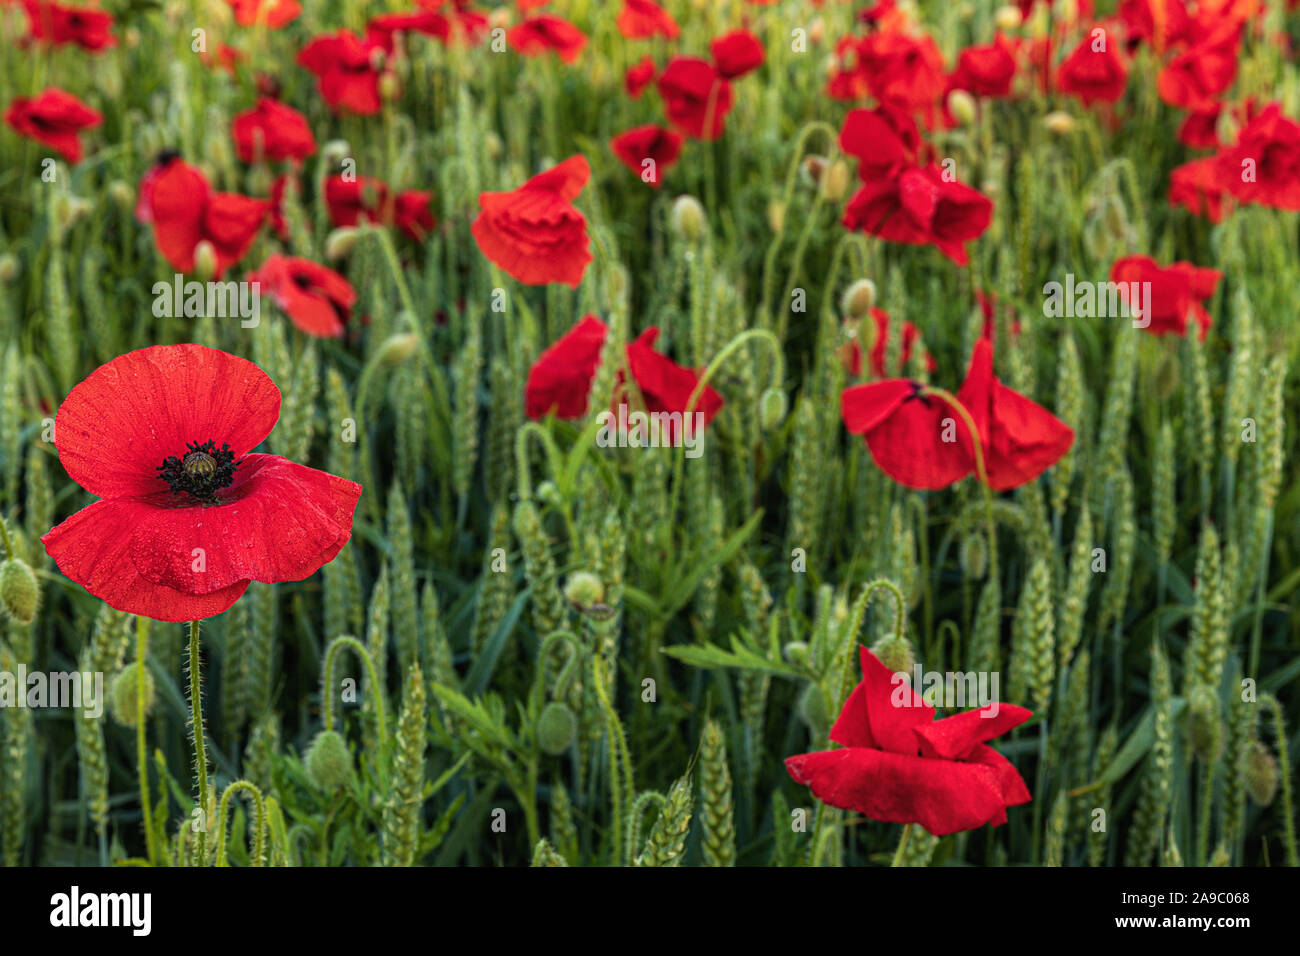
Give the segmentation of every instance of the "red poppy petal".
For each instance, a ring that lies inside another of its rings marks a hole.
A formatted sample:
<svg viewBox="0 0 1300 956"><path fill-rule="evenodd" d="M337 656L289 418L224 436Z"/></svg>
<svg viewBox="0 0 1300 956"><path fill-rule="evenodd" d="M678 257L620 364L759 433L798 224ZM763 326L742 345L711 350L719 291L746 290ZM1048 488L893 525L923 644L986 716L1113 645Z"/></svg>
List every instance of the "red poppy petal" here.
<svg viewBox="0 0 1300 956"><path fill-rule="evenodd" d="M194 344L149 347L122 355L97 369L73 389L58 410L55 427L55 444L68 475L91 494L106 498L150 495L168 490L156 472L168 456L184 455L188 443L214 441L218 447L228 442L237 459L269 436L279 416L280 392L266 373L249 361L221 351Z"/></svg>
<svg viewBox="0 0 1300 956"><path fill-rule="evenodd" d="M866 681L861 681L851 692L829 734L829 739L846 747L863 747L877 749L881 747L872 736L866 702Z"/></svg>
<svg viewBox="0 0 1300 956"><path fill-rule="evenodd" d="M1005 806L1015 806L1030 802L1032 797L1021 775L1006 757L987 745L979 745L966 758L967 762L989 767L997 774L1002 793L1002 798Z"/></svg>
<svg viewBox="0 0 1300 956"><path fill-rule="evenodd" d="M933 723L936 710L924 703L922 698L902 676L898 677L863 646L859 652L865 687L865 701L871 736L879 747L895 753L913 755L920 752L914 729Z"/></svg>
<svg viewBox="0 0 1300 956"><path fill-rule="evenodd" d="M978 745L995 738L1030 719L1033 712L1019 706L999 703L996 713L989 707L956 714L915 729L922 754L927 757L950 759L963 759Z"/></svg>
<svg viewBox="0 0 1300 956"><path fill-rule="evenodd" d="M1004 820L1003 779L998 770L982 764L927 759L864 748L856 747L797 755L785 760L787 771L798 782L809 786L817 799L832 806L857 811L876 821L897 823L917 823L937 837Z"/></svg>
<svg viewBox="0 0 1300 956"><path fill-rule="evenodd" d="M41 539L47 552L63 574L118 610L168 622L180 622L210 618L224 612L243 594L249 582L244 580L202 595L188 594L169 586L151 581L140 573L132 559L133 533L144 516L156 510L156 506L137 499L114 499L98 501L78 512L45 534Z"/></svg>
<svg viewBox="0 0 1300 956"><path fill-rule="evenodd" d="M240 580L271 582L303 580L333 558L351 536L352 515L362 487L355 483L272 455L256 454L244 457L231 487L218 495L224 500L218 506L157 507L142 514L132 536L131 558L143 577L191 593L212 593Z"/></svg>

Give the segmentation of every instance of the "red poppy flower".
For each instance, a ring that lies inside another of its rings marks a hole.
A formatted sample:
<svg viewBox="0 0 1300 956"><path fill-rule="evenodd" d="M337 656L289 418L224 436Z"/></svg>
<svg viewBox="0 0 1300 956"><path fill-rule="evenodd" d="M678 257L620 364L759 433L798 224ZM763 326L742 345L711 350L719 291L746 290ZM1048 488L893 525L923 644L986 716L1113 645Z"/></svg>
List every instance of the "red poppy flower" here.
<svg viewBox="0 0 1300 956"><path fill-rule="evenodd" d="M910 114L895 107L883 105L871 110L860 108L851 110L845 120L839 139L840 148L847 154L859 159L859 176L863 182L893 177L905 168L916 164L921 146L920 132Z"/></svg>
<svg viewBox="0 0 1300 956"><path fill-rule="evenodd" d="M669 39L676 39L680 33L680 29L674 18L653 0L624 0L624 4L617 19L617 26L622 35L629 39L643 39L659 36Z"/></svg>
<svg viewBox="0 0 1300 956"><path fill-rule="evenodd" d="M1125 302L1129 301L1129 283L1150 283L1147 301L1149 324L1144 327L1152 335L1174 334L1185 337L1189 316L1200 325L1199 336L1203 341L1212 320L1203 303L1213 296L1223 273L1213 269L1196 266L1188 262L1175 262L1165 267L1159 266L1152 258L1145 256L1129 256L1117 260L1112 266L1110 280L1120 284L1120 293Z"/></svg>
<svg viewBox="0 0 1300 956"><path fill-rule="evenodd" d="M241 26L251 26L260 25L273 30L282 28L297 18L303 9L298 0L227 0L228 4L233 10L237 24Z"/></svg>
<svg viewBox="0 0 1300 956"><path fill-rule="evenodd" d="M232 135L239 158L244 162L253 162L259 157L271 160L295 159L301 160L315 153L316 143L309 125L301 113L276 99L262 96L254 108L237 115L232 123Z"/></svg>
<svg viewBox="0 0 1300 956"><path fill-rule="evenodd" d="M175 623L210 617L226 611L252 582L301 581L330 561L350 538L353 514L361 485L269 454L249 454L271 432L280 413L280 391L261 369L242 358L199 345L154 346L123 355L100 367L70 392L57 413L54 442L70 478L100 499L43 535L44 547L63 573L118 610Z"/></svg>
<svg viewBox="0 0 1300 956"><path fill-rule="evenodd" d="M1216 149L1219 145L1217 125L1222 112L1222 105L1216 102L1213 106L1203 111L1191 112L1180 125L1177 136L1178 140L1185 145L1199 149Z"/></svg>
<svg viewBox="0 0 1300 956"><path fill-rule="evenodd" d="M679 134L655 124L647 124L633 128L615 136L610 141L610 148L621 162L644 182L654 188L660 188L663 174L676 163L682 151L683 139ZM653 161L647 166L647 160Z"/></svg>
<svg viewBox="0 0 1300 956"><path fill-rule="evenodd" d="M710 386L706 385L693 404L690 400L700 382L701 375L696 370L679 365L652 348L659 334L658 328L650 327L626 348L628 366L648 413L703 413L703 422L706 427L722 409L725 400ZM614 408L625 402L638 411L642 407L627 393L625 372L620 370L615 391ZM677 443L677 427L675 422L670 425L668 443Z"/></svg>
<svg viewBox="0 0 1300 956"><path fill-rule="evenodd" d="M565 63L575 63L587 43L587 37L576 26L560 17L549 14L542 14L526 20L507 31L506 38L509 46L525 56L538 56L552 50Z"/></svg>
<svg viewBox="0 0 1300 956"><path fill-rule="evenodd" d="M920 113L930 120L946 87L945 64L937 43L928 36L916 37L899 29L879 30L862 38L844 38L837 47L837 67L830 79L829 95L836 99L853 100L871 96L912 113Z"/></svg>
<svg viewBox="0 0 1300 956"><path fill-rule="evenodd" d="M349 30L341 29L335 33L316 37L298 53L297 63L317 76L319 93L336 113L343 110L362 115L373 115L380 111L379 79L381 74L375 65L376 51L383 52L383 45L372 40L360 38Z"/></svg>
<svg viewBox="0 0 1300 956"><path fill-rule="evenodd" d="M970 414L980 438L988 486L995 491L1011 490L1035 479L1062 457L1074 443L1074 431L1054 415L1027 397L1001 383L993 374L993 348L990 340L981 338L975 346L965 380L956 397ZM958 437L963 446L971 449L972 467L974 455L967 430L959 425Z"/></svg>
<svg viewBox="0 0 1300 956"><path fill-rule="evenodd" d="M860 651L863 679L850 694L829 736L843 748L791 756L784 763L793 780L809 786L819 801L883 822L920 825L935 837L1006 822L1006 808L1030 802L1031 795L1013 764L986 743L1028 720L1033 712L1011 704L960 713L935 721L935 710L864 647Z"/></svg>
<svg viewBox="0 0 1300 956"><path fill-rule="evenodd" d="M1130 47L1140 42L1147 42L1155 52L1162 53L1176 44L1189 39L1192 23L1183 0L1122 0L1116 12L1125 25L1125 31Z"/></svg>
<svg viewBox="0 0 1300 956"><path fill-rule="evenodd" d="M959 54L957 67L949 77L949 88L963 89L977 96L1004 97L1009 96L1016 69L1017 44L998 32L993 43L968 47Z"/></svg>
<svg viewBox="0 0 1300 956"><path fill-rule="evenodd" d="M214 51L199 53L200 62L211 69L224 71L231 76L235 76L238 64L247 60L247 55L234 47L224 44L218 44Z"/></svg>
<svg viewBox="0 0 1300 956"><path fill-rule="evenodd" d="M422 11L418 12L385 14L374 17L367 22L367 38L382 45L386 51L393 51L393 34L398 32L418 33L438 39L445 44L450 41L453 29L452 22L447 16L435 11Z"/></svg>
<svg viewBox="0 0 1300 956"><path fill-rule="evenodd" d="M338 174L325 180L325 197L332 224L336 226L354 226L363 221L397 228L414 241L422 241L436 225L431 206L432 195L431 191L411 190L392 196L386 183L372 177L359 177L349 180Z"/></svg>
<svg viewBox="0 0 1300 956"><path fill-rule="evenodd" d="M992 202L977 191L956 181L946 181L937 166L906 169L892 178L865 183L846 205L842 225L851 230L862 230L888 240L908 244L932 244L958 265L965 265L968 260L965 242L975 239L989 227L992 214Z"/></svg>
<svg viewBox="0 0 1300 956"><path fill-rule="evenodd" d="M160 253L173 267L182 272L192 272L195 265L195 248L201 240L209 242L216 253L217 265L214 277L218 278L247 253L270 211L270 202L234 194L213 192L203 175L174 154L163 154L141 181L135 215L141 222L152 225L155 243Z"/></svg>
<svg viewBox="0 0 1300 956"><path fill-rule="evenodd" d="M1157 78L1157 93L1165 103L1178 108L1203 112L1213 109L1221 96L1232 84L1236 78L1242 28L1240 24L1226 23L1177 56L1160 71Z"/></svg>
<svg viewBox="0 0 1300 956"><path fill-rule="evenodd" d="M1274 208L1292 211L1300 210L1300 125L1282 114L1280 104L1275 102L1263 108L1239 133L1236 144L1220 153L1216 158L1217 181L1220 185L1241 201L1258 203Z"/></svg>
<svg viewBox="0 0 1300 956"><path fill-rule="evenodd" d="M1116 46L1106 35L1103 28L1096 27L1093 32L1086 36L1059 66L1056 78L1057 87L1060 91L1077 96L1087 105L1096 102L1116 102L1122 97L1127 83L1128 70ZM1093 33L1099 30L1104 31L1094 39Z"/></svg>
<svg viewBox="0 0 1300 956"><path fill-rule="evenodd" d="M748 30L740 29L728 33L713 40L710 45L714 66L721 76L729 80L736 79L758 68L763 64L765 57L763 46L757 38Z"/></svg>
<svg viewBox="0 0 1300 956"><path fill-rule="evenodd" d="M714 140L723 134L726 117L733 105L733 91L729 82L707 61L692 57L674 57L657 80L657 88L664 101L668 120L690 137L705 140Z"/></svg>
<svg viewBox="0 0 1300 956"><path fill-rule="evenodd" d="M1171 206L1183 206L1194 214L1206 216L1213 223L1221 222L1224 216L1223 199L1226 191L1221 184L1222 171L1217 157L1206 157L1183 164L1171 170L1168 200Z"/></svg>
<svg viewBox="0 0 1300 956"><path fill-rule="evenodd" d="M638 99L650 83L654 81L656 70L656 66L652 57L647 56L626 70L624 82L625 88L632 99Z"/></svg>
<svg viewBox="0 0 1300 956"><path fill-rule="evenodd" d="M577 287L591 259L585 217L571 204L590 178L590 168L584 156L575 155L510 192L484 192L479 195L480 213L470 228L482 253L517 280L532 285L563 283Z"/></svg>
<svg viewBox="0 0 1300 956"><path fill-rule="evenodd" d="M116 44L117 40L112 36L113 18L109 12L97 8L65 5L51 0L23 0L29 26L29 40L52 45L74 44L92 52L99 52Z"/></svg>
<svg viewBox="0 0 1300 956"><path fill-rule="evenodd" d="M314 336L338 338L342 336L357 296L355 290L343 276L332 270L307 259L273 254L257 269L246 276L246 281L260 283L259 292L271 298L301 331Z"/></svg>
<svg viewBox="0 0 1300 956"><path fill-rule="evenodd" d="M562 337L542 353L530 369L525 388L525 412L528 418L538 420L553 412L561 419L572 420L582 418L588 410L590 386L598 366L608 329L597 316L587 314Z"/></svg>
<svg viewBox="0 0 1300 956"><path fill-rule="evenodd" d="M960 442L962 422L946 401L925 392L922 383L904 379L890 379L848 387L841 395L841 409L846 428L850 433L862 435L877 466L894 480L908 487L929 490L944 488L968 476L973 466L969 443Z"/></svg>
<svg viewBox="0 0 1300 956"><path fill-rule="evenodd" d="M868 312L875 326L875 338L869 356L871 373L878 378L884 378L888 373L886 369L887 351L889 347L890 316L883 308L873 307ZM847 371L855 378L862 375L862 350L856 334L856 321L846 320L845 331L852 338L841 350L841 357ZM912 322L906 320L903 324L900 359L901 365L905 368L909 365L914 347L920 336L919 331ZM927 370L933 372L936 367L933 357L927 352L924 356Z"/></svg>
<svg viewBox="0 0 1300 956"><path fill-rule="evenodd" d="M69 163L76 164L82 157L81 131L98 127L102 122L101 114L74 96L60 89L51 87L32 98L18 97L11 103L5 114L5 122L19 134L45 144L62 154Z"/></svg>

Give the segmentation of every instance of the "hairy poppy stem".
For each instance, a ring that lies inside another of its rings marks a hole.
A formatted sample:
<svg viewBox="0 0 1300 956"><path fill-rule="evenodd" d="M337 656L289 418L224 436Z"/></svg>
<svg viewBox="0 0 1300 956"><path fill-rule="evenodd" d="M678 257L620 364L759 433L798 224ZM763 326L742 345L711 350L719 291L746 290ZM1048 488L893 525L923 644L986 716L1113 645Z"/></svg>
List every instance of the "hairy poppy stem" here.
<svg viewBox="0 0 1300 956"><path fill-rule="evenodd" d="M190 621L189 660L187 680L192 712L191 716L195 755L199 805L202 817L196 840L198 865L206 865L206 836L208 824L208 807L209 789L201 701L201 665L199 655L199 639L200 621Z"/></svg>
<svg viewBox="0 0 1300 956"><path fill-rule="evenodd" d="M3 543L6 560L13 560L15 556L13 550L10 535L3 517L0 517L0 539Z"/></svg>
<svg viewBox="0 0 1300 956"><path fill-rule="evenodd" d="M138 616L136 631L137 644L136 656L141 672L140 679L136 681L136 723L137 763L147 860L152 864L157 864L158 860L156 851L151 802L149 797L146 722L146 694L147 688L144 673L146 666L150 619L144 616Z"/></svg>
<svg viewBox="0 0 1300 956"><path fill-rule="evenodd" d="M891 866L895 867L904 866L903 860L905 851L908 845L912 829L912 824L904 824L900 840L892 861Z"/></svg>

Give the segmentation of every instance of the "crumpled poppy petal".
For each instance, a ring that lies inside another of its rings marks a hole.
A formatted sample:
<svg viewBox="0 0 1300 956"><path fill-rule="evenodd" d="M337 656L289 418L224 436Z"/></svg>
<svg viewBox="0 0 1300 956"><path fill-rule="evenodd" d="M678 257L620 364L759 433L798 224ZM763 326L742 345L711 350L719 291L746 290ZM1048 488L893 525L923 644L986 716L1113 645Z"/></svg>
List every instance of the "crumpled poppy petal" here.
<svg viewBox="0 0 1300 956"><path fill-rule="evenodd" d="M877 746L893 753L915 755L920 751L914 730L933 722L935 709L925 704L922 698L903 677L898 677L866 648L860 647L860 656L867 712L871 735Z"/></svg>
<svg viewBox="0 0 1300 956"><path fill-rule="evenodd" d="M944 759L965 759L979 744L995 738L1030 719L1034 714L1020 706L998 702L996 714L992 713L992 706L956 714L914 729L923 756Z"/></svg>

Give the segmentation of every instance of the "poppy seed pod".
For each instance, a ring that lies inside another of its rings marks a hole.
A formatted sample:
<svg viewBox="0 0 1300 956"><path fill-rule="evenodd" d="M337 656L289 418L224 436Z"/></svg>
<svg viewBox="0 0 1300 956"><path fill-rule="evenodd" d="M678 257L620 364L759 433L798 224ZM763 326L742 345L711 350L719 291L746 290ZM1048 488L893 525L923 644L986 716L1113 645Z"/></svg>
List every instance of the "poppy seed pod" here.
<svg viewBox="0 0 1300 956"><path fill-rule="evenodd" d="M769 202L767 209L767 214L770 227L774 233L782 233L784 229L784 223L786 208L784 203L778 199L774 199Z"/></svg>
<svg viewBox="0 0 1300 956"><path fill-rule="evenodd" d="M807 643L803 641L790 641L785 644L783 648L783 654L786 660L791 664L797 666L802 666L807 663L808 659L809 649Z"/></svg>
<svg viewBox="0 0 1300 956"><path fill-rule="evenodd" d="M670 218L671 228L675 235L687 241L694 241L700 237L706 225L706 214L700 202L692 196L682 195L673 202Z"/></svg>
<svg viewBox="0 0 1300 956"><path fill-rule="evenodd" d="M788 400L786 394L782 389L775 387L769 387L763 394L760 400L759 412L760 426L765 431L778 427L784 419L788 410Z"/></svg>
<svg viewBox="0 0 1300 956"><path fill-rule="evenodd" d="M12 619L22 626L29 625L34 619L39 606L40 590L35 576L30 566L20 559L13 558L0 563L0 604Z"/></svg>
<svg viewBox="0 0 1300 956"><path fill-rule="evenodd" d="M133 727L137 726L138 694L141 680L143 683L145 703L144 708L146 717L151 711L156 697L155 683L150 671L137 660L126 666L114 676L109 688L108 705L110 713L117 722L125 726Z"/></svg>
<svg viewBox="0 0 1300 956"><path fill-rule="evenodd" d="M581 609L585 609L604 602L605 598L605 591L604 584L598 576L592 573L584 571L579 571L570 575L564 589L564 596L569 603Z"/></svg>
<svg viewBox="0 0 1300 956"><path fill-rule="evenodd" d="M829 165L828 159L820 155L811 154L805 156L799 167L799 178L804 185L814 188L819 186Z"/></svg>
<svg viewBox="0 0 1300 956"><path fill-rule="evenodd" d="M0 283L8 283L14 281L18 276L20 272L19 260L12 253L6 253L0 256Z"/></svg>
<svg viewBox="0 0 1300 956"><path fill-rule="evenodd" d="M558 701L552 701L543 709L536 726L537 737L539 745L544 752L553 756L562 754L569 749L576 732L576 718L568 706Z"/></svg>
<svg viewBox="0 0 1300 956"><path fill-rule="evenodd" d="M395 72L387 71L380 76L378 82L378 89L381 99L387 102L391 102L400 98L402 91L401 80Z"/></svg>
<svg viewBox="0 0 1300 956"><path fill-rule="evenodd" d="M840 202L848 192L851 176L848 163L842 159L837 159L829 164L823 173L820 186L823 197L829 202Z"/></svg>
<svg viewBox="0 0 1300 956"><path fill-rule="evenodd" d="M136 201L135 191L129 184L119 179L111 182L108 187L108 192L113 202L122 210L129 211L133 209Z"/></svg>
<svg viewBox="0 0 1300 956"><path fill-rule="evenodd" d="M853 282L846 290L841 299L841 311L852 318L860 319L867 314L877 301L877 291L875 283L870 279L863 278Z"/></svg>
<svg viewBox="0 0 1300 956"><path fill-rule="evenodd" d="M353 769L351 759L346 743L340 734L332 730L323 730L317 734L306 755L305 764L308 774L317 787L328 793L336 790L347 784L352 779Z"/></svg>
<svg viewBox="0 0 1300 956"><path fill-rule="evenodd" d="M1279 771L1278 762L1268 747L1258 741L1253 741L1242 756L1242 767L1246 789L1252 800L1260 806L1267 807L1273 802L1279 783Z"/></svg>
<svg viewBox="0 0 1300 956"><path fill-rule="evenodd" d="M872 649L878 660L893 672L908 675L912 672L915 660L910 642L905 637L890 635L879 641Z"/></svg>

